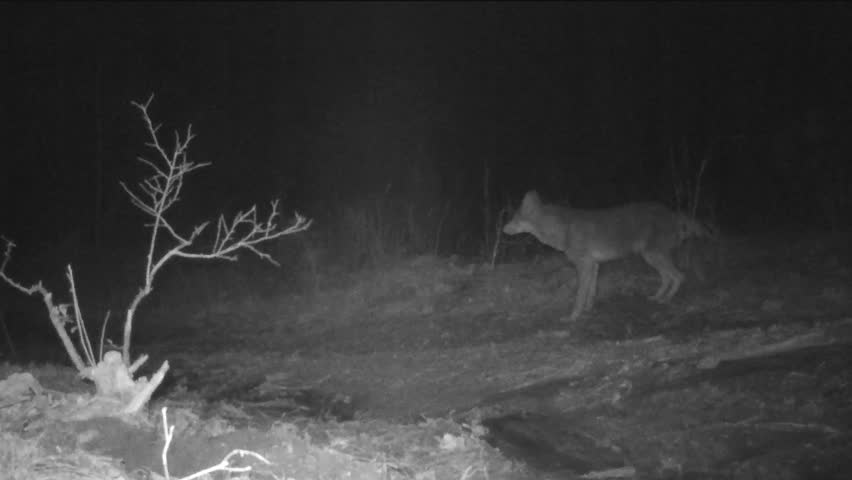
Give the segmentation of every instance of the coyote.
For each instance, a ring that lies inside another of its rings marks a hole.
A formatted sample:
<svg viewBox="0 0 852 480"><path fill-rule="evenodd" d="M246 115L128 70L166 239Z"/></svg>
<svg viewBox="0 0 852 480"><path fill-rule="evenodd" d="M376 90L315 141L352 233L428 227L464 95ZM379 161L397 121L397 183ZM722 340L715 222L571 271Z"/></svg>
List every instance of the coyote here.
<svg viewBox="0 0 852 480"><path fill-rule="evenodd" d="M672 298L681 286L685 275L675 267L671 254L672 249L688 237L697 236L711 237L716 236L702 224L686 215L675 212L660 203L633 203L611 208L592 210L577 209L543 203L537 192L529 191L511 220L503 227L503 232L510 235L530 233L543 243L563 252L575 267L578 275L578 288L573 309L567 321L575 321L583 311L592 309L596 290L599 263L624 257L632 253L639 253L649 265L656 269L661 278L661 286L650 299L659 302L666 302Z"/></svg>

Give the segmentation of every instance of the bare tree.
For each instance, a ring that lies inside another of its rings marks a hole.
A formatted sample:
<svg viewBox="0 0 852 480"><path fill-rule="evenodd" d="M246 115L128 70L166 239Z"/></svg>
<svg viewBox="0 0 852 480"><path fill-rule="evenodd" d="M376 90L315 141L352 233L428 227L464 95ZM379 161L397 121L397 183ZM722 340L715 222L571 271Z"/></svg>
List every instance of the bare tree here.
<svg viewBox="0 0 852 480"><path fill-rule="evenodd" d="M14 288L28 295L39 294L45 303L50 319L74 365L83 377L91 380L95 383L99 396L119 400L120 413L131 413L139 410L146 404L169 368L168 361L164 362L150 381L143 377L133 380L133 375L147 359L147 355L142 355L132 362L130 350L135 313L142 300L152 292L154 279L163 266L173 258L237 260L237 252L246 250L277 266L277 262L259 247L262 243L309 229L311 221L296 212L290 226L280 227L277 223L280 217L277 201L272 201L269 215L261 217L256 206L236 213L230 220L220 215L215 224L215 231L206 247L198 246L211 221L196 224L187 235L179 233L166 216L179 199L186 175L211 164L191 162L188 158L188 148L194 137L190 125L183 136L175 131L175 144L170 152L164 147L158 135L160 125L154 125L149 114L149 108L153 99L153 94L145 103L131 102L140 112L150 139L146 145L154 152L153 160L142 156L138 160L150 168L151 174L132 188L121 182L133 205L152 218L143 285L134 297L126 313L123 332L122 353L112 352L103 355L101 338L101 350L96 360L85 326L77 297L72 267L66 267L71 304L55 304L52 293L39 282L27 287L6 274L6 270L15 243L3 237L6 245L0 269L0 278ZM73 324L72 333L77 333L79 345L75 345L66 328Z"/></svg>

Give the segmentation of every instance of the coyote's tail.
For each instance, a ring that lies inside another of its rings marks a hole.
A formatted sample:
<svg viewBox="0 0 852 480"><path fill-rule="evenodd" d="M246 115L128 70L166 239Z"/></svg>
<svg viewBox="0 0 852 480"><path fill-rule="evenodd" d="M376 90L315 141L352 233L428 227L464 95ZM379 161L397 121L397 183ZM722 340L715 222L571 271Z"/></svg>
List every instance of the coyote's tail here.
<svg viewBox="0 0 852 480"><path fill-rule="evenodd" d="M713 223L702 221L683 213L678 213L679 232L680 232L681 241L693 237L706 238L714 240L718 239L719 235L719 230Z"/></svg>

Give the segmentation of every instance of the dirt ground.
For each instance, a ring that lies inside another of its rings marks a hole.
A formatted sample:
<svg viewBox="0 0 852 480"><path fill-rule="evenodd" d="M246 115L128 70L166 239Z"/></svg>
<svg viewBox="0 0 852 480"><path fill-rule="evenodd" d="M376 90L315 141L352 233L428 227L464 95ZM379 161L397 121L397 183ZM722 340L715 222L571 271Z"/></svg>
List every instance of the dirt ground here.
<svg viewBox="0 0 852 480"><path fill-rule="evenodd" d="M852 244L848 235L727 238L713 245L698 245L687 252L687 282L671 304L661 305L646 300L658 283L653 270L636 258L604 264L594 310L573 323L562 322L573 302L575 273L556 252L499 264L495 268L454 259L421 257L354 274L313 272L306 289L275 292L256 284L246 287L264 294L249 295L237 288L213 302L168 305L169 298L147 311L146 328L138 334L136 350L171 362L172 370L155 405L192 404L202 417L225 417L239 427L233 444L256 445L271 441L262 433L281 420L324 421L338 429L381 424L384 429L447 422L483 438L503 456L526 466L521 470L481 478L716 478L771 479L850 478L852 467ZM187 455L220 456L222 448L183 446Z"/></svg>

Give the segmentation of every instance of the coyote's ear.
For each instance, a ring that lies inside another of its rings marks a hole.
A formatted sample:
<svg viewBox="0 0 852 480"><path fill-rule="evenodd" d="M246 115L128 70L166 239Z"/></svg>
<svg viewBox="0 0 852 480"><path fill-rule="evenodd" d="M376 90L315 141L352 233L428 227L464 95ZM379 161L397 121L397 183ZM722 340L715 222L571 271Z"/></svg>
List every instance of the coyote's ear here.
<svg viewBox="0 0 852 480"><path fill-rule="evenodd" d="M521 207L523 209L537 209L541 204L541 199L539 195L536 191L532 190L525 194Z"/></svg>

